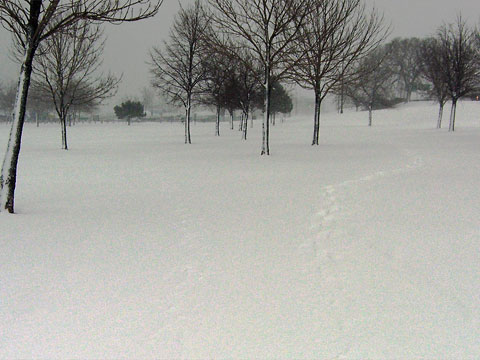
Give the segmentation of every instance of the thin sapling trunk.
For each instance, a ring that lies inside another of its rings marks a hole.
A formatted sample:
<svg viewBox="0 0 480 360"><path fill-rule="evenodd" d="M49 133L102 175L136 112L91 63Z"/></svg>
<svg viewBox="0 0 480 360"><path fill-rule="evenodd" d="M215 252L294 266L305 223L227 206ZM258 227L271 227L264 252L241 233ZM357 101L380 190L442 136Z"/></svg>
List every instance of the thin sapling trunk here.
<svg viewBox="0 0 480 360"><path fill-rule="evenodd" d="M215 134L216 136L220 136L220 114L221 110L219 106L217 106L216 117L216 129Z"/></svg>
<svg viewBox="0 0 480 360"><path fill-rule="evenodd" d="M268 66L266 71L265 90L265 109L262 127L262 148L261 155L269 155L269 128L270 106L270 70Z"/></svg>
<svg viewBox="0 0 480 360"><path fill-rule="evenodd" d="M443 102L440 102L439 107L439 111L437 123L437 129L441 129L443 116L444 105Z"/></svg>
<svg viewBox="0 0 480 360"><path fill-rule="evenodd" d="M185 123L185 144L191 144L190 122L191 112L191 96L189 96L187 102L186 114Z"/></svg>

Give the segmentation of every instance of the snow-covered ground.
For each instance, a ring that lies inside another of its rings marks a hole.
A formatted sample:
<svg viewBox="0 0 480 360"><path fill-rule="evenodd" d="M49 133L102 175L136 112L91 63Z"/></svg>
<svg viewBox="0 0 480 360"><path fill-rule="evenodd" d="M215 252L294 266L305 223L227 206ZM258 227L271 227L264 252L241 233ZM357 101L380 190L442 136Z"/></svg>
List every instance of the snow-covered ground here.
<svg viewBox="0 0 480 360"><path fill-rule="evenodd" d="M291 119L272 128L271 157L260 157L260 124L256 123L247 142L240 141L241 134L223 122L220 137L214 137L214 124L198 124L192 128L193 146L184 146L182 124L80 125L68 129L71 151L60 151L60 126L26 127L20 162L16 201L17 215L0 214L0 358L456 358L480 359L480 103L464 102L459 107L456 133L436 129L436 106L422 103L374 113L374 127L367 128L367 113L327 114L322 117L321 147L311 148L312 119ZM4 150L9 126L0 125L0 146Z"/></svg>

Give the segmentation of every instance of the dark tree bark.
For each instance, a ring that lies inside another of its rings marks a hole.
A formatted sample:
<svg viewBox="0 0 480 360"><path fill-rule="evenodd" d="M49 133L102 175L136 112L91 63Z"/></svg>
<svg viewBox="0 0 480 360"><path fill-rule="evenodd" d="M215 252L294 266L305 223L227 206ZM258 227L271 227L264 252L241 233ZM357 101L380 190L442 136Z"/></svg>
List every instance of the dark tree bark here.
<svg viewBox="0 0 480 360"><path fill-rule="evenodd" d="M216 111L216 127L215 134L216 136L220 136L220 125L221 109L218 105Z"/></svg>
<svg viewBox="0 0 480 360"><path fill-rule="evenodd" d="M243 122L242 129L242 138L243 140L247 140L248 126L248 112L247 112L243 114L242 119L242 124Z"/></svg>
<svg viewBox="0 0 480 360"><path fill-rule="evenodd" d="M319 145L320 131L320 123L321 107L322 99L319 92L315 90L315 99L314 120L314 125L313 138L312 145Z"/></svg>

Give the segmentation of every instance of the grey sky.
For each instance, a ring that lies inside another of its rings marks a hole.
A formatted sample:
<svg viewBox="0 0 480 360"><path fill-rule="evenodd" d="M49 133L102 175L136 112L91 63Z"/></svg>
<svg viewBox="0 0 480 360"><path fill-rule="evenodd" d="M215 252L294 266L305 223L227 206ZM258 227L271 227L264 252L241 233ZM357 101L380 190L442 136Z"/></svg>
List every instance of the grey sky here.
<svg viewBox="0 0 480 360"><path fill-rule="evenodd" d="M147 63L149 50L152 46L161 44L162 39L166 38L173 18L179 7L177 0L165 0L159 14L155 18L140 22L123 24L119 26L108 25L105 32L108 36L104 54L104 68L118 75L123 73L123 79L117 98L123 98L129 96L138 96L141 88L149 84L149 76ZM392 23L392 36L408 37L413 36L423 36L433 33L442 22L454 20L457 14L461 12L465 19L471 23L478 23L480 19L480 0L366 0L368 4L375 5L378 10L384 13L386 21ZM9 60L8 55L11 34L0 28L0 83L6 80L14 80L19 68ZM183 4L190 4L194 0L184 0Z"/></svg>

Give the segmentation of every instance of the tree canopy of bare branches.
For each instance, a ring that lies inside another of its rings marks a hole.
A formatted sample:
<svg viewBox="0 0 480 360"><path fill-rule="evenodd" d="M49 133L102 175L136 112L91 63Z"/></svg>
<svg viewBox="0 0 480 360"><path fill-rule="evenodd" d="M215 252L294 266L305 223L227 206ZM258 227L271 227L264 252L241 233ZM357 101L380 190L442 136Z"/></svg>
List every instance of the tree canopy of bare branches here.
<svg viewBox="0 0 480 360"><path fill-rule="evenodd" d="M263 99L261 77L262 72L261 65L251 53L247 50L244 50L238 53L240 59L236 67L237 70L236 75L238 79L237 82L238 87L236 91L237 93L239 106L242 111L242 120L241 127L243 140L247 140L248 126L248 120L251 113L255 108L261 108L263 104L262 99Z"/></svg>
<svg viewBox="0 0 480 360"><path fill-rule="evenodd" d="M468 95L478 89L478 80L480 76L480 50L477 43L478 32L470 28L459 15L456 22L448 25L443 25L438 31L437 37L441 47L443 67L444 71L443 73L446 85L448 95L452 103L451 113L450 118L449 131L455 131L456 108L458 99Z"/></svg>
<svg viewBox="0 0 480 360"><path fill-rule="evenodd" d="M234 109L238 107L236 94L237 82L235 71L236 59L225 52L218 52L213 48L206 46L203 58L204 79L202 82L202 90L201 103L205 105L215 107L216 111L216 120L215 135L220 137L220 118L222 109Z"/></svg>
<svg viewBox="0 0 480 360"><path fill-rule="evenodd" d="M373 10L369 13L366 7L361 0L314 0L313 6L301 28L301 41L299 42L303 55L299 64L293 68L293 77L300 86L314 91L315 97L314 128L312 145L319 145L320 112L321 103L338 83L348 81L348 74L354 64L367 54L376 48L388 33L388 28L383 25L383 17Z"/></svg>
<svg viewBox="0 0 480 360"><path fill-rule="evenodd" d="M0 211L6 210L10 213L14 213L14 199L17 171L17 166L21 143L28 93L30 85L33 61L37 50L41 42L60 31L64 31L79 21L120 23L128 21L136 21L154 16L161 6L162 0L32 0L28 1L20 0L0 0L0 25L11 32L15 43L19 44L24 50L18 85L12 126L0 176Z"/></svg>
<svg viewBox="0 0 480 360"><path fill-rule="evenodd" d="M72 25L68 30L55 33L40 45L40 54L34 63L34 70L33 87L38 88L40 94L48 94L60 119L62 131L62 149L68 150L66 123L71 108L86 105L98 105L103 100L114 95L120 79L110 74L104 76L99 69L102 63L101 57L104 46L103 34L99 25L92 25L83 20Z"/></svg>
<svg viewBox="0 0 480 360"><path fill-rule="evenodd" d="M312 0L208 0L213 9L213 18L216 28L231 38L234 43L239 43L253 54L262 65L265 96L265 109L263 125L262 155L270 155L269 138L270 95L272 79L281 80L298 60L300 32L299 30L310 10Z"/></svg>
<svg viewBox="0 0 480 360"><path fill-rule="evenodd" d="M397 82L400 88L401 93L406 102L410 102L412 93L417 87L421 72L420 67L420 63L418 60L418 51L421 41L417 38L396 38L387 44L387 50L389 54L388 59L393 72L397 78Z"/></svg>
<svg viewBox="0 0 480 360"><path fill-rule="evenodd" d="M444 106L448 99L448 91L445 76L445 65L442 59L443 57L441 44L437 38L430 38L423 40L419 46L417 57L419 65L421 77L427 81L431 86L427 93L439 103L439 113L437 121L437 128L440 129L442 125L443 112Z"/></svg>
<svg viewBox="0 0 480 360"><path fill-rule="evenodd" d="M201 93L200 83L205 79L205 73L201 54L204 34L210 24L209 18L205 12L200 1L196 0L192 6L187 8L181 8L174 21L170 34L169 40L164 42L162 47L154 47L150 55L151 61L152 85L163 93L171 102L183 105L186 113L185 122L185 144L191 144L190 120L192 103Z"/></svg>
<svg viewBox="0 0 480 360"><path fill-rule="evenodd" d="M376 49L360 61L356 70L357 76L354 81L350 81L346 87L348 96L352 98L354 102L361 105L367 109L369 113L369 120L368 125L372 127L373 109L387 105L394 80L392 71L387 61L388 53L385 47L381 46Z"/></svg>

